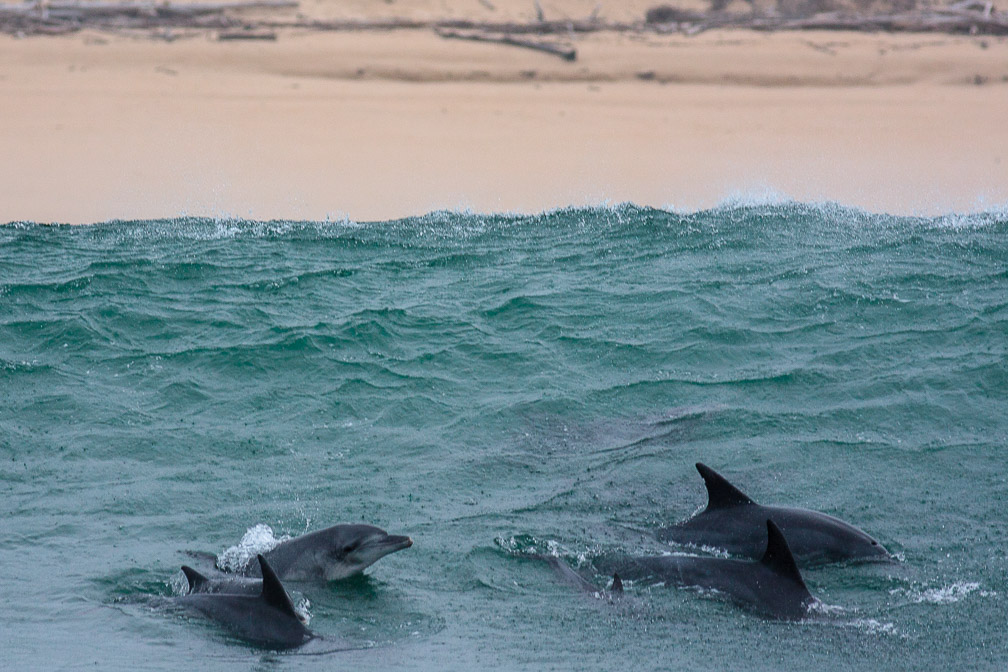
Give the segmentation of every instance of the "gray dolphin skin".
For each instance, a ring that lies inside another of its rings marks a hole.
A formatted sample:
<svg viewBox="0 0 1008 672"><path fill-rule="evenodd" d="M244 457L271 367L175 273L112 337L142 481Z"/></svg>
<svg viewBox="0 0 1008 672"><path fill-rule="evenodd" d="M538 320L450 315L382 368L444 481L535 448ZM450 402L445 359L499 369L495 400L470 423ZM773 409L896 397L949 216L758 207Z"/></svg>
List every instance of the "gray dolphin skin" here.
<svg viewBox="0 0 1008 672"><path fill-rule="evenodd" d="M305 581L317 580L328 581L340 580L362 573L364 569L388 554L410 547L413 542L409 536L390 535L380 528L361 524L341 524L281 542L263 555L282 580ZM249 567L246 573L251 576L258 576L258 567Z"/></svg>
<svg viewBox="0 0 1008 672"><path fill-rule="evenodd" d="M611 601L622 598L624 591L622 581L618 573L613 573L611 585L605 589L598 588L584 578L558 557L545 555L541 558L554 569L560 579L569 586L594 596Z"/></svg>
<svg viewBox="0 0 1008 672"><path fill-rule="evenodd" d="M178 604L221 624L234 635L248 642L269 648L282 649L297 647L314 638L314 634L302 623L284 587L263 556L259 554L258 559L262 576L261 589L258 595L217 593L193 593L175 598Z"/></svg>
<svg viewBox="0 0 1008 672"><path fill-rule="evenodd" d="M261 593L263 583L260 579L216 571L208 575L200 572L184 564L181 568L188 583L188 594L201 593L213 593L236 594L257 595Z"/></svg>
<svg viewBox="0 0 1008 672"><path fill-rule="evenodd" d="M803 566L841 561L870 561L891 560L890 554L879 542L861 530L837 518L818 512L804 509L759 505L712 469L698 462L696 467L706 484L709 500L706 509L683 523L658 529L655 534L658 539L674 543L723 549L732 555L757 559L767 544L765 521L770 518L780 527L797 562Z"/></svg>
<svg viewBox="0 0 1008 672"><path fill-rule="evenodd" d="M767 539L764 553L758 561L751 561L712 557L670 555L658 556L624 557L610 561L596 560L595 566L607 572L616 572L623 580L648 581L674 586L713 589L730 597L734 602L770 618L785 620L800 620L808 615L809 609L816 601L809 591L801 575L784 535L772 520L765 520Z"/></svg>

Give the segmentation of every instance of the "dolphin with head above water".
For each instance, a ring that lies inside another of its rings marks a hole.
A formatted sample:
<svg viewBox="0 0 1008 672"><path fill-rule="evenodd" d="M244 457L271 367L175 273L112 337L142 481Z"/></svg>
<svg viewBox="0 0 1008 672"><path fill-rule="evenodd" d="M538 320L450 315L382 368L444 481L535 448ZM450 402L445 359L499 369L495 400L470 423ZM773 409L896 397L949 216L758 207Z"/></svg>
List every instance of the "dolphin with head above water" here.
<svg viewBox="0 0 1008 672"><path fill-rule="evenodd" d="M715 590L726 595L736 602L765 616L785 620L798 620L805 617L816 600L809 591L800 573L785 536L772 520L764 520L766 540L762 557L756 561L740 560L714 557L675 555L623 557L608 561L604 559L597 560L592 564L608 573L617 573L624 580L651 581L672 586L693 587Z"/></svg>
<svg viewBox="0 0 1008 672"><path fill-rule="evenodd" d="M196 612L221 624L234 635L251 643L272 648L293 648L315 638L295 610L290 598L279 579L263 556L259 554L258 559L262 576L258 594L241 594L197 592L175 598L176 602L186 609Z"/></svg>
<svg viewBox="0 0 1008 672"><path fill-rule="evenodd" d="M723 549L730 554L750 558L759 558L767 543L765 521L772 519L787 538L790 549L799 564L805 565L838 561L890 560L891 556L879 542L861 530L837 518L818 512L804 509L759 505L712 469L698 462L696 467L706 483L709 500L707 508L683 523L659 529L655 535L661 540L682 544Z"/></svg>
<svg viewBox="0 0 1008 672"><path fill-rule="evenodd" d="M282 580L303 581L314 580L335 581L362 573L364 569L388 554L410 547L413 542L409 536L390 535L380 528L361 524L341 524L306 534L281 542L263 555ZM246 573L250 576L257 576L259 567L248 567Z"/></svg>

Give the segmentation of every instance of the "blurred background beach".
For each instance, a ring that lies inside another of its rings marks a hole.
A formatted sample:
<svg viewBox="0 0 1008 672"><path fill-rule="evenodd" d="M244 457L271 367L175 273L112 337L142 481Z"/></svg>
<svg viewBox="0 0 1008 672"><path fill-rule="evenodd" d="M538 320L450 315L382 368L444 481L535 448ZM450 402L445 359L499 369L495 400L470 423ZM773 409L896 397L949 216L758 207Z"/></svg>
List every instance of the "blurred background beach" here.
<svg viewBox="0 0 1008 672"><path fill-rule="evenodd" d="M192 21L136 21L81 12L77 21L54 21L61 12L107 4L3 4L0 44L0 187L1 219L75 223L189 215L308 219L389 219L441 209L516 212L629 201L639 205L692 209L741 198L823 201L897 214L982 210L1008 203L1008 39L996 29L1006 15L992 4L925 5L847 0L709 3L704 0L600 2L593 0L305 0L293 3L227 9ZM858 19L922 16L918 30L904 20L864 27ZM977 17L975 23L948 24L949 16Z"/></svg>

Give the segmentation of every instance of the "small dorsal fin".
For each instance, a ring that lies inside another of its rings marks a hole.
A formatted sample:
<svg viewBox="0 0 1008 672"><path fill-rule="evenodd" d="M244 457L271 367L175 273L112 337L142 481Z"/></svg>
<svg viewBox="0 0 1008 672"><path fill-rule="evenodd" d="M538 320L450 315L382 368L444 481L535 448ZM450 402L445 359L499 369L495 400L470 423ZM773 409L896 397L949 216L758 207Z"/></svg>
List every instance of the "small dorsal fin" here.
<svg viewBox="0 0 1008 672"><path fill-rule="evenodd" d="M196 570L188 566L184 565L180 568L188 581L189 593L196 592L198 588L208 582L208 578Z"/></svg>
<svg viewBox="0 0 1008 672"><path fill-rule="evenodd" d="M766 550L760 562L774 571L796 582L805 588L805 584L785 537L779 528L772 520L768 519L767 524L768 541Z"/></svg>
<svg viewBox="0 0 1008 672"><path fill-rule="evenodd" d="M262 597L267 603L283 612L288 614L295 618L301 619L296 611L290 598L278 577L262 555L260 553L258 560L260 564L263 581L262 593Z"/></svg>
<svg viewBox="0 0 1008 672"><path fill-rule="evenodd" d="M732 506L755 504L753 500L743 493L719 474L702 463L697 462L696 468L704 480L708 493L709 502L707 508L714 509Z"/></svg>
<svg viewBox="0 0 1008 672"><path fill-rule="evenodd" d="M614 573L610 590L614 595L622 595L624 591L623 584L621 579L618 574L619 573Z"/></svg>

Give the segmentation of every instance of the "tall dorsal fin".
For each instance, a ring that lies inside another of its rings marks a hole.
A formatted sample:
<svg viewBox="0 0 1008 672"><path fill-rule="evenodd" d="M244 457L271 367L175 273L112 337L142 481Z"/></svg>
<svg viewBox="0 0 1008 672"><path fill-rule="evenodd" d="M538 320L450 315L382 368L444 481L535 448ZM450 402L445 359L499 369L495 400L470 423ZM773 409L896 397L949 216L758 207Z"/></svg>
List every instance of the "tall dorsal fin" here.
<svg viewBox="0 0 1008 672"><path fill-rule="evenodd" d="M264 557L260 554L258 560L260 564L263 581L262 593L262 597L268 604L293 617L300 619L288 594L277 576Z"/></svg>
<svg viewBox="0 0 1008 672"><path fill-rule="evenodd" d="M614 573L612 579L612 584L610 588L610 592L615 595L622 595L624 591L623 583L618 573Z"/></svg>
<svg viewBox="0 0 1008 672"><path fill-rule="evenodd" d="M208 582L208 578L196 570L184 564L181 569L187 579L189 588L189 593L197 592L197 589Z"/></svg>
<svg viewBox="0 0 1008 672"><path fill-rule="evenodd" d="M754 501L730 483L723 477L712 469L699 462L695 466L705 482L708 493L709 502L707 508L714 509L732 506L755 504Z"/></svg>
<svg viewBox="0 0 1008 672"><path fill-rule="evenodd" d="M767 523L768 541L766 550L760 562L774 571L796 582L807 589L785 537L779 528L772 520L768 519Z"/></svg>

